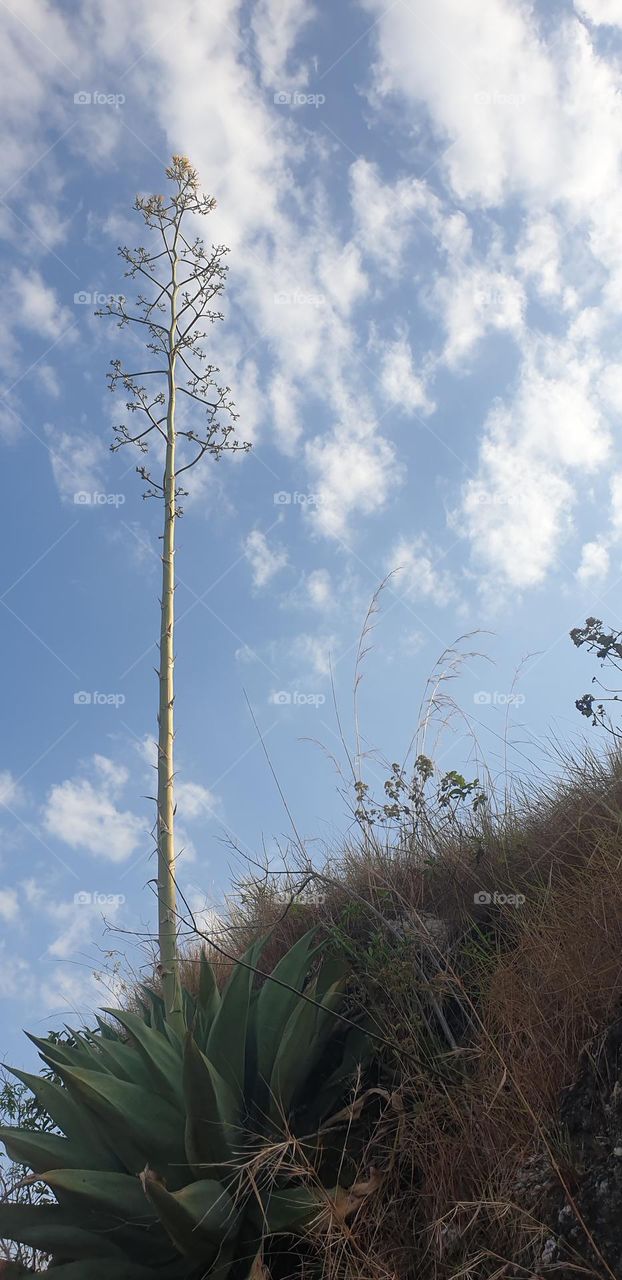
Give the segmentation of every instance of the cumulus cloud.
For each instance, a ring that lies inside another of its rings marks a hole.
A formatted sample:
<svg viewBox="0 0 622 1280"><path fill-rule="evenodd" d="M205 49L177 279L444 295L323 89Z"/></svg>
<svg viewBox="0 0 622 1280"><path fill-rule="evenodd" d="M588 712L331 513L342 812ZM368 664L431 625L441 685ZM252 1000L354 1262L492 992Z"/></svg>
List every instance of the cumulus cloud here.
<svg viewBox="0 0 622 1280"><path fill-rule="evenodd" d="M23 798L23 794L19 784L12 774L9 770L4 770L0 772L0 807L14 808L22 802Z"/></svg>
<svg viewBox="0 0 622 1280"><path fill-rule="evenodd" d="M315 9L309 0L258 0L253 9L251 24L255 39L255 45L260 64L262 81L276 89L286 89L291 82L288 76L288 66L290 57L302 31L314 16ZM296 87L306 84L307 72L298 65L296 73Z"/></svg>
<svg viewBox="0 0 622 1280"><path fill-rule="evenodd" d="M358 438L347 429L311 439L306 446L305 453L316 500L312 518L319 531L328 536L342 538L347 535L349 520L353 512L369 515L382 509L393 489L402 480L402 469L398 463L393 445L385 438L370 431L368 435L360 434Z"/></svg>
<svg viewBox="0 0 622 1280"><path fill-rule="evenodd" d="M43 822L46 832L75 850L116 863L127 861L145 841L146 834L144 821L131 811L120 807L119 798L128 777L127 770L105 757L93 756L89 771L91 776L71 778L55 785L50 789L44 809Z"/></svg>
<svg viewBox="0 0 622 1280"><path fill-rule="evenodd" d="M60 495L64 501L73 502L76 494L85 492L91 494L102 490L105 464L107 456L106 446L102 438L82 432L68 432L57 428L50 424L46 424L44 429L48 445L53 477Z"/></svg>
<svg viewBox="0 0 622 1280"><path fill-rule="evenodd" d="M387 571L396 574L396 585L400 587L406 596L414 601L421 600L429 600L439 606L445 606L456 598L456 590L451 574L442 567L443 558L442 553L435 554L424 535L411 540L402 539L394 547L388 556Z"/></svg>
<svg viewBox="0 0 622 1280"><path fill-rule="evenodd" d="M257 589L266 586L276 574L283 570L288 565L288 555L285 549L277 546L271 547L265 534L258 530L253 530L244 541L244 553L251 568L253 579L253 584Z"/></svg>
<svg viewBox="0 0 622 1280"><path fill-rule="evenodd" d="M618 0L575 0L575 7L580 14L595 24L622 27L622 16Z"/></svg>
<svg viewBox="0 0 622 1280"><path fill-rule="evenodd" d="M381 349L381 369L380 376L383 389L390 403L405 413L416 412L428 414L435 408L427 393L425 379L416 372L412 350L406 335L402 335L396 339L388 341Z"/></svg>
<svg viewBox="0 0 622 1280"><path fill-rule="evenodd" d="M576 576L579 582L583 585L601 581L606 578L609 568L609 552L604 542L592 541L584 544L582 549L580 562Z"/></svg>
<svg viewBox="0 0 622 1280"><path fill-rule="evenodd" d="M309 602L317 609L324 609L332 605L333 599L331 578L328 571L324 569L317 569L308 574L306 578L306 589Z"/></svg>
<svg viewBox="0 0 622 1280"><path fill-rule="evenodd" d="M11 922L18 916L19 910L19 906L17 892L11 888L0 888L0 918L6 922Z"/></svg>
<svg viewBox="0 0 622 1280"><path fill-rule="evenodd" d="M474 197L491 207L513 195L555 202L566 199L585 212L595 198L606 197L617 187L622 104L616 94L615 69L596 53L582 24L561 20L549 45L539 30L532 9L504 0L490 0L484 22L478 9L455 0L440 0L432 15L421 0L388 8L379 0L364 0L365 8L376 17L377 57L375 71L375 91L380 100L395 94L413 104L425 104L436 132L448 143L442 164L447 178L458 197Z"/></svg>
<svg viewBox="0 0 622 1280"><path fill-rule="evenodd" d="M559 368L555 377L552 369L545 374L527 360L512 404L496 404L486 420L480 449L478 475L465 485L462 508L463 526L471 539L475 554L486 570L499 581L521 589L539 584L554 564L564 541L572 529L572 511L576 501L573 477L598 470L610 453L610 435L597 401L591 393L590 370L568 352L558 351Z"/></svg>
<svg viewBox="0 0 622 1280"><path fill-rule="evenodd" d="M360 156L350 167L350 194L357 241L365 253L377 262L390 277L395 278L402 266L406 250L417 230L422 228L434 237L438 233L439 200L425 181L403 176L392 183L383 180L378 165Z"/></svg>

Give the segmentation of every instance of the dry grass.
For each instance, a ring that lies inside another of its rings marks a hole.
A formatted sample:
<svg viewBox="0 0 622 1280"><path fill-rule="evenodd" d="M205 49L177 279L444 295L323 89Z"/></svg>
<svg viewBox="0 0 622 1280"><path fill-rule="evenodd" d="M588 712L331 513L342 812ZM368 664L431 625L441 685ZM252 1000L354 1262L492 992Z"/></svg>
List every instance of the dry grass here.
<svg viewBox="0 0 622 1280"><path fill-rule="evenodd" d="M550 790L525 796L496 817L452 823L427 812L415 841L367 836L347 845L305 892L322 888L326 899L285 905L283 879L257 878L233 907L217 946L238 955L260 934L272 930L261 964L266 971L313 924L351 956L356 979L353 995L371 1013L377 1030L391 1041L378 1081L387 1101L359 1172L362 1186L374 1178L373 1191L346 1215L332 1212L320 1227L325 1272L347 1280L393 1277L397 1280L536 1280L546 1274L612 1277L603 1259L595 1271L581 1258L570 1260L563 1271L547 1273L539 1260L558 1206L573 1195L575 1172L558 1120L560 1093L573 1081L583 1045L610 1022L622 1003L622 761L587 757ZM522 906L474 902L477 892L523 895ZM196 945L185 955L184 980L192 988L197 970ZM453 1053L434 1010L441 1008L458 1049ZM301 858L289 877L291 891L306 881ZM223 981L231 965L214 949L211 953Z"/></svg>

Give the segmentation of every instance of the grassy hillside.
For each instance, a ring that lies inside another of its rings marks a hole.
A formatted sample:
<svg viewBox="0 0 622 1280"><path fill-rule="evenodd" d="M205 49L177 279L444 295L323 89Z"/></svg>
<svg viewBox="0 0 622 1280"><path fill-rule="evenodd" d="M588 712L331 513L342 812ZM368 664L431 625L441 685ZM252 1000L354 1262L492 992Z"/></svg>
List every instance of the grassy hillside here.
<svg viewBox="0 0 622 1280"><path fill-rule="evenodd" d="M590 756L566 769L564 779L493 816L464 789L453 805L427 802L385 827L362 820L359 835L312 877L294 848L290 876L262 877L244 885L215 941L211 956L223 979L231 967L225 956L239 954L254 937L272 929L261 967L266 969L314 923L336 951L347 953L353 968L352 1010L366 1009L378 1038L378 1065L358 1082L359 1097L374 1089L374 1121L359 1168L359 1207L347 1217L328 1213L315 1233L326 1273L349 1277L450 1278L622 1276L622 1109L618 1120L618 1045L622 1040L622 758ZM196 949L188 948L184 964L186 985L196 982Z"/></svg>

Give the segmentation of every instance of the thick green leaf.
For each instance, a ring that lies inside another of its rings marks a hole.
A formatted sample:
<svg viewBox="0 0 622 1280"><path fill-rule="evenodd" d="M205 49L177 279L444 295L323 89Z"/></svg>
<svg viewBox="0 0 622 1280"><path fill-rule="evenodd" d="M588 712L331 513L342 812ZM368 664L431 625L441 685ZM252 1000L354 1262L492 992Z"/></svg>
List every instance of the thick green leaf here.
<svg viewBox="0 0 622 1280"><path fill-rule="evenodd" d="M31 1090L40 1105L59 1129L72 1141L87 1143L90 1153L90 1160L102 1169L115 1170L122 1168L123 1162L113 1151L110 1143L103 1140L97 1123L71 1095L67 1089L42 1077L11 1068L11 1072Z"/></svg>
<svg viewBox="0 0 622 1280"><path fill-rule="evenodd" d="M0 1127L0 1141L4 1144L8 1157L17 1163L25 1165L35 1173L42 1173L48 1170L59 1167L76 1169L84 1167L92 1158L87 1144L76 1141L51 1133L7 1127Z"/></svg>
<svg viewBox="0 0 622 1280"><path fill-rule="evenodd" d="M164 1000L157 992L145 984L141 984L139 988L142 992L149 1006L151 1013L150 1025L162 1031L163 1031L166 1025L166 1017Z"/></svg>
<svg viewBox="0 0 622 1280"><path fill-rule="evenodd" d="M265 937L256 941L243 957L245 964L237 963L222 995L220 1006L212 1024L207 1043L207 1055L221 1076L230 1082L232 1087L242 1095L244 1088L247 1024L251 990L254 978L253 967L256 966L265 942Z"/></svg>
<svg viewBox="0 0 622 1280"><path fill-rule="evenodd" d="M320 1188L302 1185L285 1189L273 1188L267 1193L261 1195L261 1204L254 1198L249 1201L247 1212L258 1233L267 1235L278 1234L295 1234L310 1224L327 1204L327 1195L334 1194L323 1192Z"/></svg>
<svg viewBox="0 0 622 1280"><path fill-rule="evenodd" d="M201 952L200 963L199 981L198 1004L201 1009L207 1013L210 1023L215 1016L220 1005L220 993L216 981L214 970L207 957L204 947Z"/></svg>
<svg viewBox="0 0 622 1280"><path fill-rule="evenodd" d="M156 1211L162 1223L175 1245L184 1256L202 1262L206 1267L216 1260L221 1245L228 1235L235 1233L236 1215L232 1199L220 1183L212 1180L204 1180L191 1183L176 1194L170 1193L151 1171L146 1170L141 1178L146 1197Z"/></svg>
<svg viewBox="0 0 622 1280"><path fill-rule="evenodd" d="M288 985L284 986L267 978L259 993L255 1014L257 1049L257 1069L261 1078L266 1082L270 1081L277 1051L288 1020L300 1002L296 993L301 991L313 956L321 948L312 946L318 930L311 930L296 942L276 965L271 976Z"/></svg>
<svg viewBox="0 0 622 1280"><path fill-rule="evenodd" d="M154 1220L155 1216L153 1209L146 1199L138 1178L129 1175L88 1170L57 1169L46 1172L43 1181L50 1186L61 1202L66 1202L67 1194L79 1197L90 1211L107 1214L125 1224Z"/></svg>
<svg viewBox="0 0 622 1280"><path fill-rule="evenodd" d="M74 1097L80 1100L100 1119L129 1173L138 1173L150 1159L178 1185L184 1178L185 1153L183 1143L183 1123L178 1112L163 1098L140 1087L101 1073L78 1069L58 1068L62 1078Z"/></svg>
<svg viewBox="0 0 622 1280"><path fill-rule="evenodd" d="M371 1043L363 1025L351 1029L346 1035L339 1064L318 1091L311 1097L304 1099L303 1106L306 1126L319 1127L324 1119L332 1113L336 1105L344 1098L354 1078L359 1065L365 1065L369 1060L372 1052Z"/></svg>
<svg viewBox="0 0 622 1280"><path fill-rule="evenodd" d="M55 1042L51 1040L38 1037L26 1032L27 1036L37 1048L42 1059L54 1069L58 1063L69 1066L91 1066L93 1054L88 1045L81 1040L80 1044L70 1045L64 1042Z"/></svg>
<svg viewBox="0 0 622 1280"><path fill-rule="evenodd" d="M338 1025L331 1010L337 1007L341 1001L342 980L338 979L321 997L322 1008L318 1008L311 1000L300 1001L288 1021L276 1056L270 1084L271 1090L270 1113L273 1120L277 1123L289 1114L294 1098L301 1090L315 1066L327 1040ZM308 994L312 1000L319 1000L317 984L312 984Z"/></svg>
<svg viewBox="0 0 622 1280"><path fill-rule="evenodd" d="M117 1029L113 1027L107 1022L96 1015L96 1019L102 1038L106 1040L119 1041L121 1037ZM141 1001L141 1005L144 1009L146 1015L148 1011L146 1005Z"/></svg>
<svg viewBox="0 0 622 1280"><path fill-rule="evenodd" d="M5 1239L10 1239L45 1252L57 1254L63 1260L72 1260L84 1257L110 1256L123 1256L108 1234L92 1230L92 1218L85 1213L83 1224L78 1223L74 1212L53 1204L30 1205L26 1204L2 1204L0 1208L0 1235Z"/></svg>
<svg viewBox="0 0 622 1280"><path fill-rule="evenodd" d="M105 1069L112 1075L127 1082L141 1085L145 1089L153 1088L153 1076L135 1046L119 1040L115 1041L102 1038L98 1036L94 1038L95 1054L100 1067L94 1069Z"/></svg>
<svg viewBox="0 0 622 1280"><path fill-rule="evenodd" d="M233 1151L240 1140L238 1111L235 1098L226 1083L195 1043L192 1033L187 1032L183 1070L183 1081L186 1115L185 1144L187 1158L196 1177L203 1177L209 1172L215 1179L224 1176Z"/></svg>
<svg viewBox="0 0 622 1280"><path fill-rule="evenodd" d="M131 1035L144 1062L151 1073L155 1087L174 1106L183 1109L183 1096L180 1071L180 1056L172 1046L169 1040L157 1030L147 1026L140 1016L118 1009L105 1009L104 1012L114 1016Z"/></svg>

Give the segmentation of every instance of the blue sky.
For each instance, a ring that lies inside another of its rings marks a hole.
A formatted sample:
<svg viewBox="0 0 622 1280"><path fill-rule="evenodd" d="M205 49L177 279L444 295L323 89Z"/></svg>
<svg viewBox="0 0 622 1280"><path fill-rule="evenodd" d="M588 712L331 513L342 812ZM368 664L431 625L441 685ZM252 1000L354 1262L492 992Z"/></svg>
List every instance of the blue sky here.
<svg viewBox="0 0 622 1280"><path fill-rule="evenodd" d="M218 209L196 230L231 247L225 321L211 336L210 355L230 385L252 452L197 471L178 531L177 744L180 881L196 909L218 905L246 855L275 854L289 827L246 703L246 693L300 832L316 852L336 847L350 820L335 761L347 767L332 702L330 668L347 743L353 745L352 692L359 635L371 597L387 574L358 696L367 781L381 790L385 760L402 759L418 724L427 679L444 649L469 632L459 677L440 688L454 697L460 714L432 716L427 746L440 767L482 771L477 752L495 777L553 768L550 737L575 742L583 730L573 700L588 687L591 667L568 641L568 629L593 613L621 627L622 517L620 306L622 298L622 11L618 0L535 5L504 0L466 6L461 0L349 0L330 5L301 0L215 0L209 5L138 0L56 5L31 0L2 10L4 144L0 225L3 243L4 326L0 347L4 550L2 561L3 734L0 761L0 1000L3 1056L28 1061L20 1025L39 1032L82 1017L109 997L92 973L111 973L120 951L136 969L145 961L140 938L154 928L151 840L160 507L144 500L133 457L108 450L120 408L105 386L109 360L128 351L126 335L93 313L105 295L131 291L115 249L144 242L134 194L161 190L170 153L188 153Z"/></svg>

